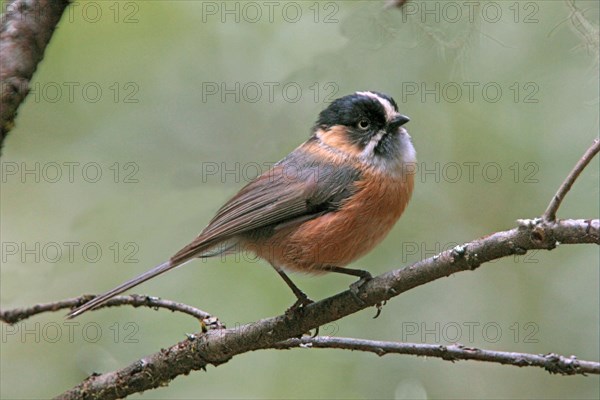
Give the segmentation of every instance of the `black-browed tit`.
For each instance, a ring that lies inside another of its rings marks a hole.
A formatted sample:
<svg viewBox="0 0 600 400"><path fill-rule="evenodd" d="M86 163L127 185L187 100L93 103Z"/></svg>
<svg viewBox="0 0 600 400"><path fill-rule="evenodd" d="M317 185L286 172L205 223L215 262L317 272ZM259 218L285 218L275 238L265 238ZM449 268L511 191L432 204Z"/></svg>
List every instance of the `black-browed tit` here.
<svg viewBox="0 0 600 400"><path fill-rule="evenodd" d="M383 93L366 91L356 93L337 99L321 112L310 138L270 169L243 187L236 195L223 205L204 230L189 244L172 256L169 260L72 310L68 317L74 317L145 281L198 257L208 257L235 251L250 251L269 262L291 288L298 299L294 306L302 306L310 302L306 295L292 282L284 271L290 270L311 273L338 272L368 279L371 275L366 271L343 267L369 251L384 238L402 214L411 196L413 188L413 166L416 161L416 154L409 135L404 126L410 119L399 113L396 101Z"/></svg>

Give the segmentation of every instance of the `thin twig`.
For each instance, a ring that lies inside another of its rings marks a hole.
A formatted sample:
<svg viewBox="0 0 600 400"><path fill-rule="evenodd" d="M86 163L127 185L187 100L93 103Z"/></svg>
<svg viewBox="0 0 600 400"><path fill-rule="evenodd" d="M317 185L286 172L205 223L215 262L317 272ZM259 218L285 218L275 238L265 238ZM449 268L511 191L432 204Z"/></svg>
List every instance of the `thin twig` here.
<svg viewBox="0 0 600 400"><path fill-rule="evenodd" d="M135 295L117 296L98 308L126 305L130 305L134 307L148 307L157 309L162 308L187 314L192 316L200 320L211 318L209 313L185 304L149 296ZM7 310L0 310L0 320L9 324L13 324L30 317L45 312L52 312L64 309L70 309L81 305L95 296L85 295L76 298L72 298L54 302L39 304L32 307Z"/></svg>
<svg viewBox="0 0 600 400"><path fill-rule="evenodd" d="M584 42L587 49L595 56L594 59L597 66L598 62L599 42L600 42L599 35L599 29L585 17L584 12L579 9L575 4L574 0L567 0L566 3L571 13L568 17L571 23L570 26Z"/></svg>
<svg viewBox="0 0 600 400"><path fill-rule="evenodd" d="M600 150L600 139L595 139L592 145L588 149L569 174L561 185L548 206L543 216L546 221L555 221L556 217L556 213L566 195L571 188L573 184L583 170Z"/></svg>
<svg viewBox="0 0 600 400"><path fill-rule="evenodd" d="M453 362L459 360L474 360L523 367L540 367L551 373L566 375L600 374L600 363L591 361L579 360L574 356L567 357L551 353L542 355L487 350L464 346L460 344L444 345L413 343L405 343L369 340L339 337L304 337L289 339L269 347L275 349L310 348L343 349L371 352L381 356L388 354L406 354L418 356L435 357Z"/></svg>

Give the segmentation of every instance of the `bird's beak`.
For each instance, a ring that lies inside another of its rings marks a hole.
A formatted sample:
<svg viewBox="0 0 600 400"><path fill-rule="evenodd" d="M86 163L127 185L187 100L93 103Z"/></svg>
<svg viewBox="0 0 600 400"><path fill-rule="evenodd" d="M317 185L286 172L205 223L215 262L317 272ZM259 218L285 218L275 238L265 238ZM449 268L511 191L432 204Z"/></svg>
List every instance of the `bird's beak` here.
<svg viewBox="0 0 600 400"><path fill-rule="evenodd" d="M410 121L410 118L406 116L399 114L398 114L389 122L388 127L388 132L392 132L396 131L399 127L405 124Z"/></svg>

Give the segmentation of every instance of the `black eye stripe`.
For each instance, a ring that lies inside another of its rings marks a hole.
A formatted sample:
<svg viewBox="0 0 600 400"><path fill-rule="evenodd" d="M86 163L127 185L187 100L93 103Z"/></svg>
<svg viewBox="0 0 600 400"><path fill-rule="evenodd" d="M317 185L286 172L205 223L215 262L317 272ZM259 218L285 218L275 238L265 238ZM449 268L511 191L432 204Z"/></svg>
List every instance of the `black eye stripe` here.
<svg viewBox="0 0 600 400"><path fill-rule="evenodd" d="M358 92L353 94L337 99L324 110L320 114L315 129L321 128L326 129L336 125L342 125L348 127L350 131L350 136L352 141L359 144L368 143L372 135L384 128L387 122L387 114L385 101L389 102L396 109L396 104L392 98L384 94L376 92ZM369 127L361 129L359 125L363 119L369 121Z"/></svg>

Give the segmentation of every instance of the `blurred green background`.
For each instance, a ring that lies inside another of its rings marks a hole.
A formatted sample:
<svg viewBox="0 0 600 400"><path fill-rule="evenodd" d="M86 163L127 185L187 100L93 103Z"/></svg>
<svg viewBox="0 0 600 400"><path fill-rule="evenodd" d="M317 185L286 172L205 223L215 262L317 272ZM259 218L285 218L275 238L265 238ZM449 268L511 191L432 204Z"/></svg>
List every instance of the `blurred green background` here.
<svg viewBox="0 0 600 400"><path fill-rule="evenodd" d="M248 180L306 140L317 115L332 99L359 90L380 90L393 96L406 116L420 162L413 201L391 234L375 251L353 264L378 274L411 263L459 243L515 226L515 219L539 216L568 172L598 133L598 1L574 3L596 32L590 34L567 3L559 1L521 2L409 2L405 10L384 10L382 2L209 2L179 1L129 2L75 2L63 17L32 82L33 91L19 110L17 125L5 143L2 156L1 227L2 238L1 307L6 309L104 291L166 259L203 229L215 211ZM496 350L573 355L590 360L599 360L599 247L579 245L505 259L420 287L390 301L376 321L370 309L321 328L321 334L385 340L462 344ZM148 399L251 398L599 398L599 376L561 377L536 369L400 356L380 357L355 351L306 350L262 351L238 356L223 366L177 378L167 387L130 397ZM113 370L179 341L200 328L194 319L170 312L124 307L99 310L68 323L60 312L41 315L11 327L2 323L1 398L47 398L75 385L91 373ZM294 301L290 292L266 263L243 257L195 262L134 290L198 306L232 327L282 313ZM563 218L598 218L598 157L578 180L558 214ZM314 300L345 290L352 280L345 276L292 276Z"/></svg>

